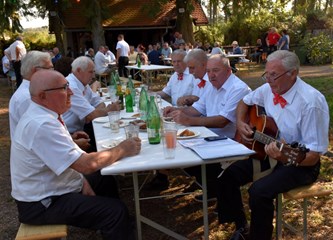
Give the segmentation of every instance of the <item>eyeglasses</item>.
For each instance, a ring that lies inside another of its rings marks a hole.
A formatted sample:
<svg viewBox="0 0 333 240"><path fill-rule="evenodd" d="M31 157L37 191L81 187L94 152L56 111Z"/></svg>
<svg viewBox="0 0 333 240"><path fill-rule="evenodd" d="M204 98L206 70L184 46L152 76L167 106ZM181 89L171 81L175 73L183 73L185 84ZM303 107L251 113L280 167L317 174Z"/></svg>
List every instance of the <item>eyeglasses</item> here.
<svg viewBox="0 0 333 240"><path fill-rule="evenodd" d="M43 69L50 70L54 70L54 67L53 66L51 67L37 66L34 68Z"/></svg>
<svg viewBox="0 0 333 240"><path fill-rule="evenodd" d="M69 85L68 81L67 83L62 86L63 87L53 88L43 90L44 92L48 91L59 90L67 90L69 86Z"/></svg>
<svg viewBox="0 0 333 240"><path fill-rule="evenodd" d="M268 79L272 81L274 81L281 77L287 73L291 71L289 70L275 77L273 73L273 75L268 75L267 72L264 72L261 77L263 81L267 81Z"/></svg>

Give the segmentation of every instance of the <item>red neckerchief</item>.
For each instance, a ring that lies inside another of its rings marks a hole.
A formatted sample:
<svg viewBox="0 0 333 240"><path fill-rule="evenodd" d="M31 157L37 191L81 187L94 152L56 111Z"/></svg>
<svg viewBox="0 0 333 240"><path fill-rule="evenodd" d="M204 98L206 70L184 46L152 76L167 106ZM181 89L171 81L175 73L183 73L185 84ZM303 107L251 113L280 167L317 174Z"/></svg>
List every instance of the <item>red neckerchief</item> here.
<svg viewBox="0 0 333 240"><path fill-rule="evenodd" d="M273 102L275 106L276 105L279 103L282 109L283 108L286 106L287 102L282 96L276 93L272 93L274 94Z"/></svg>
<svg viewBox="0 0 333 240"><path fill-rule="evenodd" d="M200 88L204 88L205 87L206 81L203 79L202 78L200 82L197 86Z"/></svg>
<svg viewBox="0 0 333 240"><path fill-rule="evenodd" d="M177 73L178 75L178 80L183 80L183 73Z"/></svg>

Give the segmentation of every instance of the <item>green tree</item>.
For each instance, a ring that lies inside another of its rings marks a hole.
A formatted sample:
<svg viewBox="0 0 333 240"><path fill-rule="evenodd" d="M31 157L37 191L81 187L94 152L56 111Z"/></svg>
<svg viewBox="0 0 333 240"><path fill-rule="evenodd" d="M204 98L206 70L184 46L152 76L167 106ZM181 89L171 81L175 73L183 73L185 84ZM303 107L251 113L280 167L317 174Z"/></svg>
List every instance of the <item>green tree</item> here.
<svg viewBox="0 0 333 240"><path fill-rule="evenodd" d="M1 18L0 25L0 31L2 35L2 38L4 38L4 34L5 30L8 30L14 33L18 32L22 32L22 27L20 23L19 12L19 10L23 8L25 6L20 3L20 1L12 0L11 1L5 0L0 0L0 14Z"/></svg>

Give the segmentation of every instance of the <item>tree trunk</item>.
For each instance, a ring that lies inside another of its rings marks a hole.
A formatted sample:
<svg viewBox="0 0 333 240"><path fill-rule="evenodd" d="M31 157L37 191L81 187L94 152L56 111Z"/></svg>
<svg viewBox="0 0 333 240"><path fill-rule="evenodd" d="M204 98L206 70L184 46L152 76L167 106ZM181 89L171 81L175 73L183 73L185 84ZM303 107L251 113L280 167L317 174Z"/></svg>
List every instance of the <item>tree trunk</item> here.
<svg viewBox="0 0 333 240"><path fill-rule="evenodd" d="M183 38L185 42L189 42L194 43L193 28L193 23L192 19L190 15L192 11L191 2L192 1L186 0L176 0L177 20L176 26L176 30L182 33ZM184 12L181 11L184 9Z"/></svg>
<svg viewBox="0 0 333 240"><path fill-rule="evenodd" d="M104 32L102 24L101 9L100 1L98 0L93 0L94 10L94 17L93 17L90 19L91 23L91 28L93 40L93 46L96 51L97 51L100 45L105 45L105 41Z"/></svg>

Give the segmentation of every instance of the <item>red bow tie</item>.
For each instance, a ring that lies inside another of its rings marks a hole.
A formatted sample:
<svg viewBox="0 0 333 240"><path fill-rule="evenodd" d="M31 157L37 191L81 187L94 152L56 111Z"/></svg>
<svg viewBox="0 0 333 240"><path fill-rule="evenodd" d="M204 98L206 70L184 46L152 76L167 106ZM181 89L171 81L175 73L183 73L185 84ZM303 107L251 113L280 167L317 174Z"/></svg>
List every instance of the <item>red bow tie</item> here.
<svg viewBox="0 0 333 240"><path fill-rule="evenodd" d="M201 79L200 83L197 85L200 89L201 88L205 87L206 81L202 79Z"/></svg>
<svg viewBox="0 0 333 240"><path fill-rule="evenodd" d="M274 105L278 104L278 102L283 109L287 103L287 102L281 95L274 93L274 96L273 101Z"/></svg>
<svg viewBox="0 0 333 240"><path fill-rule="evenodd" d="M183 73L178 73L178 80L183 80Z"/></svg>
<svg viewBox="0 0 333 240"><path fill-rule="evenodd" d="M65 124L61 116L60 115L59 113L58 115L58 119L60 123L64 126L65 126Z"/></svg>

